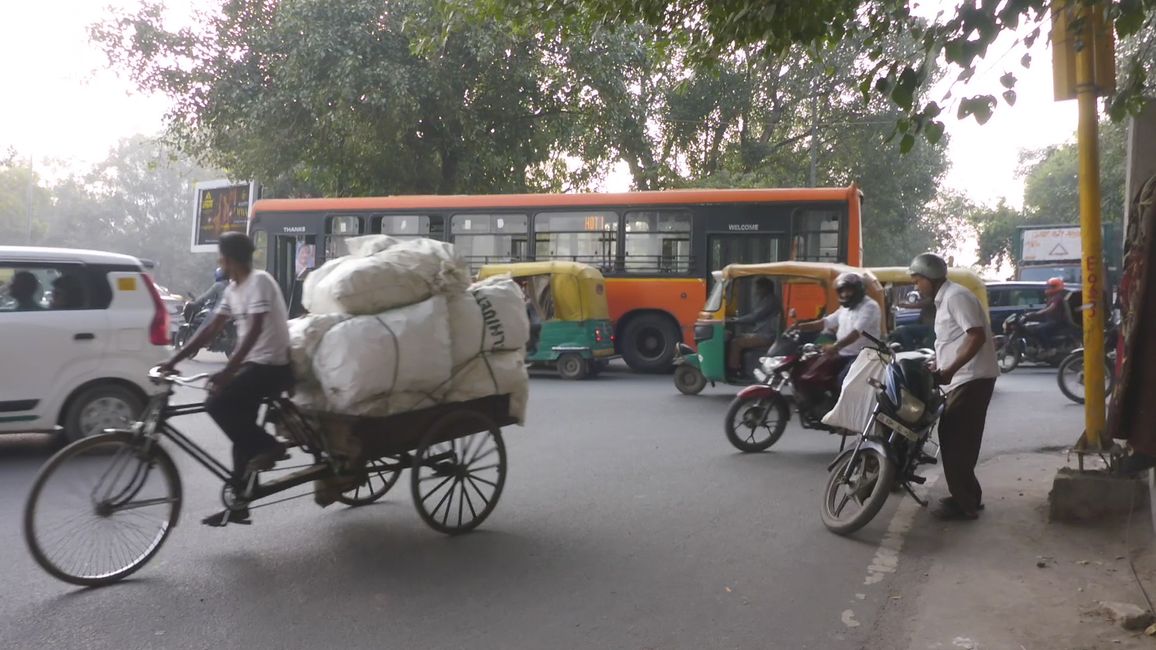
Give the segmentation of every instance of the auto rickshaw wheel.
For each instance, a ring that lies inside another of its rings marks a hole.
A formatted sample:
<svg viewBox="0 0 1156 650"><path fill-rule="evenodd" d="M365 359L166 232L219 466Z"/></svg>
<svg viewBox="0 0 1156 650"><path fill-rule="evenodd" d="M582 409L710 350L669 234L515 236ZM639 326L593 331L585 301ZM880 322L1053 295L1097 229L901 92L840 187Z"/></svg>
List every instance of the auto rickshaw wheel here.
<svg viewBox="0 0 1156 650"><path fill-rule="evenodd" d="M680 365L675 369L674 382L676 387L683 395L697 395L704 389L707 382L705 377L699 368L688 365Z"/></svg>
<svg viewBox="0 0 1156 650"><path fill-rule="evenodd" d="M586 378L590 371L589 362L579 354L574 352L569 352L561 355L557 362L558 372L562 378L572 380L578 380Z"/></svg>

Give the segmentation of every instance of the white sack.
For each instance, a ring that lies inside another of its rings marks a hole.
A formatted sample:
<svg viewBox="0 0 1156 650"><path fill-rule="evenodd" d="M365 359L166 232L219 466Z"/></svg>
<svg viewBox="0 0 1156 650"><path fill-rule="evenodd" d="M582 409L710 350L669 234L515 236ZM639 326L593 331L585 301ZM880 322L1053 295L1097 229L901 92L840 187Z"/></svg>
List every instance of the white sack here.
<svg viewBox="0 0 1156 650"><path fill-rule="evenodd" d="M456 368L482 353L524 351L530 336L530 328L523 294L519 286L508 277L495 277L471 285L465 293L449 296L449 303L453 363Z"/></svg>
<svg viewBox="0 0 1156 650"><path fill-rule="evenodd" d="M312 367L312 360L323 337L333 326L352 317L344 314L312 314L290 320L288 324L290 345L290 355L294 376L299 383L316 383L317 379Z"/></svg>
<svg viewBox="0 0 1156 650"><path fill-rule="evenodd" d="M469 284L468 270L464 261L455 254L452 245L427 238L396 242L373 254L360 257L352 255L328 261L306 279L303 295L303 304L311 313L341 313L368 315L419 302L435 295L461 293ZM350 249L363 253L389 243L377 238L368 241L352 243Z"/></svg>
<svg viewBox="0 0 1156 650"><path fill-rule="evenodd" d="M475 399L491 395L510 394L510 411L520 424L524 424L528 399L528 375L522 351L480 355L456 370L446 400L455 402Z"/></svg>
<svg viewBox="0 0 1156 650"><path fill-rule="evenodd" d="M876 390L868 381L872 378L882 382L887 367L877 351L864 348L859 354L849 369L844 381L841 394L836 406L821 419L824 424L849 430L855 433L861 433L870 417L875 405L876 397Z"/></svg>
<svg viewBox="0 0 1156 650"><path fill-rule="evenodd" d="M448 308L445 297L438 296L417 304L371 316L354 317L334 325L323 337L314 354L312 366L330 405L338 412L352 413L367 402L395 392L419 392L436 396L447 389L452 370L449 344Z"/></svg>

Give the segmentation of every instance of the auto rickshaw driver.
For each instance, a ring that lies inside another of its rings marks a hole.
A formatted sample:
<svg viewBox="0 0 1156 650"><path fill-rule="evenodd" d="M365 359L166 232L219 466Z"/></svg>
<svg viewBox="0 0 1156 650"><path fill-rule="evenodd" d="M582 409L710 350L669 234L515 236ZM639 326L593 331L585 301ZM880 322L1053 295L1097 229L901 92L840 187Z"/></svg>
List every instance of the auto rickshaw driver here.
<svg viewBox="0 0 1156 650"><path fill-rule="evenodd" d="M749 333L735 336L728 346L728 370L737 375L741 370L741 360L745 350L758 348L767 349L773 344L776 336L778 323L782 314L782 307L776 294L774 284L768 277L758 277L754 284L756 300L754 308L751 312L729 320L730 324L754 324L753 330Z"/></svg>

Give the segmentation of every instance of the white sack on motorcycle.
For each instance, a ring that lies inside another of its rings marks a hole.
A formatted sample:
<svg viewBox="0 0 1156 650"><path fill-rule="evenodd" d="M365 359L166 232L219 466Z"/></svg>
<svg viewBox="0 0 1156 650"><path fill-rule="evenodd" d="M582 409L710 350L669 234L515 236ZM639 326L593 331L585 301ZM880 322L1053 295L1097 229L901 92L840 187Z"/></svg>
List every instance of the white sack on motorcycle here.
<svg viewBox="0 0 1156 650"><path fill-rule="evenodd" d="M868 382L872 379L882 383L888 365L882 360L878 352L868 349L861 351L849 369L844 381L841 394L837 403L822 419L823 424L834 427L846 429L857 434L863 430L874 409L876 398L876 389Z"/></svg>

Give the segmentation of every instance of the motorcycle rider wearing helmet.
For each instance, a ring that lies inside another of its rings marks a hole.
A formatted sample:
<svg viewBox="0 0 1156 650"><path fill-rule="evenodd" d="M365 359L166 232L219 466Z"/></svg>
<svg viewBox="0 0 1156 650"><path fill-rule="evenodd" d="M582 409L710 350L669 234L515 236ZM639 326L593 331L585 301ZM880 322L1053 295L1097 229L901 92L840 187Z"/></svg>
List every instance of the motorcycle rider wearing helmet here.
<svg viewBox="0 0 1156 650"><path fill-rule="evenodd" d="M797 329L806 332L828 331L835 333L836 343L823 346L823 353L829 358L837 358L842 365L839 376L840 388L851 364L862 349L870 344L869 340L862 336L863 332L882 339L882 313L877 302L866 297L866 285L859 273L847 272L838 276L835 285L841 308L824 318L798 324Z"/></svg>
<svg viewBox="0 0 1156 650"><path fill-rule="evenodd" d="M982 490L975 474L988 409L999 372L994 346L985 313L978 299L968 289L947 280L947 263L937 255L925 253L914 258L908 270L923 296L933 296L936 309L935 324L935 378L946 394L946 404L938 424L944 475L950 493L933 513L938 518L948 520L975 520L982 507Z"/></svg>
<svg viewBox="0 0 1156 650"><path fill-rule="evenodd" d="M1041 344L1051 347L1057 337L1070 331L1073 327L1065 298L1066 288L1063 279L1059 277L1053 277L1048 280L1045 290L1047 305L1042 309L1025 315L1025 321L1035 321L1041 323L1036 333Z"/></svg>
<svg viewBox="0 0 1156 650"><path fill-rule="evenodd" d="M215 275L214 284L207 290L193 301L196 308L194 314L204 309L213 310L220 301L228 284L228 277L222 268L218 267L215 271Z"/></svg>

